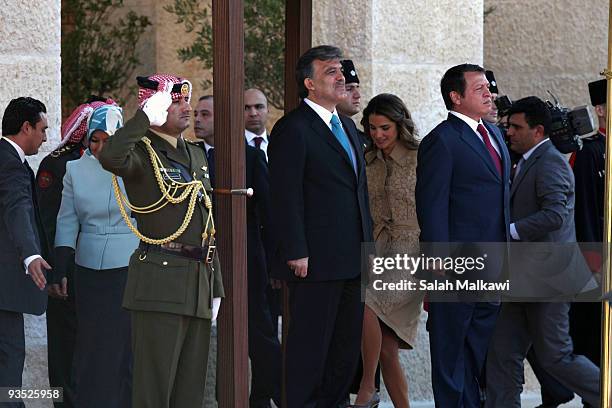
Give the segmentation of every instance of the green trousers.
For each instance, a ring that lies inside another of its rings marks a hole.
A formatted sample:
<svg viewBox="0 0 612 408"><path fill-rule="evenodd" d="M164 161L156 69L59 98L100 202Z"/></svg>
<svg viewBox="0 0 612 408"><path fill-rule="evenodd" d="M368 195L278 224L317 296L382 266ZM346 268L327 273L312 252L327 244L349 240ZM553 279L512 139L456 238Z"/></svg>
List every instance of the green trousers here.
<svg viewBox="0 0 612 408"><path fill-rule="evenodd" d="M132 311L133 369L133 408L198 408L203 406L211 328L211 320L167 313L144 311Z"/></svg>

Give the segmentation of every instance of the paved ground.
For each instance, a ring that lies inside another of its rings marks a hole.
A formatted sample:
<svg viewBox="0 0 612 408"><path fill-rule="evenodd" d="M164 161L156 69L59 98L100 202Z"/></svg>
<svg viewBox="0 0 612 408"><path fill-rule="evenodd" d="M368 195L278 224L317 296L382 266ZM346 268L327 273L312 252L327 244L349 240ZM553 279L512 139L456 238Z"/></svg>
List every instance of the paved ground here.
<svg viewBox="0 0 612 408"><path fill-rule="evenodd" d="M541 402L539 395L533 395L524 395L522 399L522 408L533 408L538 406ZM561 405L560 408L581 408L582 406L580 399L577 397L572 401L566 404ZM415 402L410 404L412 408L434 408L434 404L431 402ZM390 403L382 403L378 408L393 408L393 405Z"/></svg>

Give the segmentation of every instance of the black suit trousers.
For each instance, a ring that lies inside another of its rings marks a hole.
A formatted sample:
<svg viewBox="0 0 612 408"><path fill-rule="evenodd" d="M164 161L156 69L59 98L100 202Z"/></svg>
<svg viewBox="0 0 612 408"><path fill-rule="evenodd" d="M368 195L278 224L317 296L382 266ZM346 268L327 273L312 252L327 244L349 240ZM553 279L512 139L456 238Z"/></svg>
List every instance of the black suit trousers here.
<svg viewBox="0 0 612 408"><path fill-rule="evenodd" d="M48 351L48 371L50 387L63 387L63 402L54 402L54 408L73 408L75 404L75 383L73 361L74 351L76 343L76 313L74 284L71 271L68 277L68 298L64 300L49 297L46 315Z"/></svg>
<svg viewBox="0 0 612 408"><path fill-rule="evenodd" d="M249 356L251 360L251 391L248 405L252 408L270 407L270 400L280 401L281 359L281 349L276 328L278 320L274 321L270 313L266 290L269 285L268 276L265 264L265 254L261 241L258 237L258 228L248 228L247 237L248 294L248 336Z"/></svg>
<svg viewBox="0 0 612 408"><path fill-rule="evenodd" d="M337 407L347 396L359 359L364 304L361 300L360 278L349 280L314 282L288 282L289 296L290 319L286 353L286 380L287 408L324 408Z"/></svg>
<svg viewBox="0 0 612 408"><path fill-rule="evenodd" d="M22 374L24 366L25 356L25 342L23 314L15 312L0 310L0 387L5 387L18 388L22 386ZM13 403L1 403L0 406L5 407L13 407L17 408L26 406L21 402Z"/></svg>

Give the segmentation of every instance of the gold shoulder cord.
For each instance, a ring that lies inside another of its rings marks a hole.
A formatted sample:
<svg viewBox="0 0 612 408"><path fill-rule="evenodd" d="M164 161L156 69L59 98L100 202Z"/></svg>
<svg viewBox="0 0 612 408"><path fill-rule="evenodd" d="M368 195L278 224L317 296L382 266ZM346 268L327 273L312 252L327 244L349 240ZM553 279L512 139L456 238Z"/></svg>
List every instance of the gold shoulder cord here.
<svg viewBox="0 0 612 408"><path fill-rule="evenodd" d="M210 238L213 239L215 234L214 220L212 214L212 202L200 180L194 180L186 183L173 181L171 183L165 182L162 176L162 170L168 180L172 180L169 176L166 170L162 167L162 163L159 157L151 146L150 138L144 137L140 140L144 142L152 163L156 180L162 194L158 201L150 205L142 207L133 206L129 202L126 196L121 192L116 174L112 176L113 189L120 212L129 229L143 242L154 245L161 245L172 241L179 237L187 228L192 218L199 192L203 193L204 199L204 204L208 211L208 216L202 238L203 246L208 237L208 231L210 225ZM125 208L126 205L132 212L143 214L153 213L161 209L169 203L176 204L183 202L189 196L189 201L187 211L184 219L181 225L174 233L167 237L159 239L154 239L143 235L132 223ZM183 189L182 193L177 194L179 189Z"/></svg>

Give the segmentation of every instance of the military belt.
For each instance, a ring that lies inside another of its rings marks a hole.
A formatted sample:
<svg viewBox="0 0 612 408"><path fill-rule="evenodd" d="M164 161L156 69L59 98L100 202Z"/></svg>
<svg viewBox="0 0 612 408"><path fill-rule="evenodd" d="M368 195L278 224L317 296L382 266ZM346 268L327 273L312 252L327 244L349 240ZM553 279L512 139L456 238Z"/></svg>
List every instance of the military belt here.
<svg viewBox="0 0 612 408"><path fill-rule="evenodd" d="M172 242L167 244L157 245L148 244L141 241L139 245L140 249L146 252L158 252L176 256L180 256L202 262L206 260L206 257L209 250L208 247L202 247Z"/></svg>

